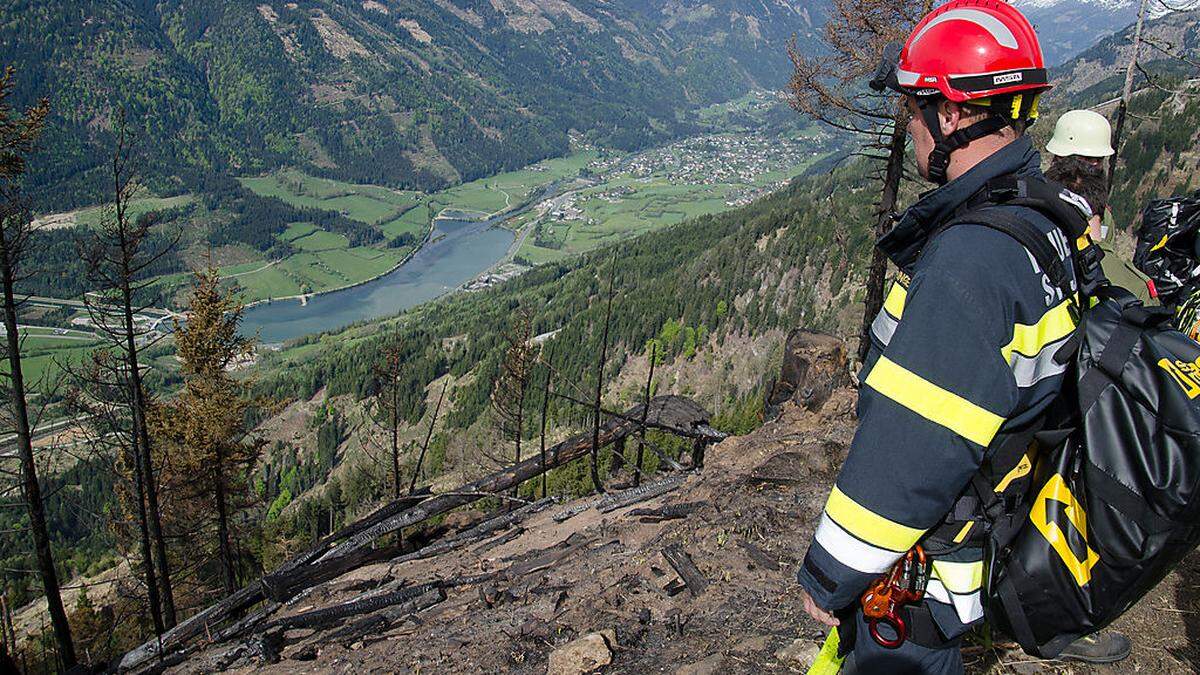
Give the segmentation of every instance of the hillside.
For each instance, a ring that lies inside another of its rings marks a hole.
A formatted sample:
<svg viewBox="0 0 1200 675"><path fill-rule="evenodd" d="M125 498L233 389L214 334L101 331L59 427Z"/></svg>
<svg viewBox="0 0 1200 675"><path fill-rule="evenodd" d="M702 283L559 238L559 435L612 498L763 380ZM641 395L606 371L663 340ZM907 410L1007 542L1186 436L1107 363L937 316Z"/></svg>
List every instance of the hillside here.
<svg viewBox="0 0 1200 675"><path fill-rule="evenodd" d="M687 113L702 104L731 100L755 87L780 88L788 74L784 43L794 33L807 45L822 22L821 5L794 1L600 0L400 0L351 2L336 0L229 2L222 0L117 1L79 0L46 3L18 0L7 4L0 25L0 61L18 67L23 99L49 95L56 111L32 177L40 210L61 210L98 201L103 159L119 109L143 141L145 166L155 191L168 193L194 186L205 173L255 173L285 164L327 178L407 188L436 189L566 154L573 129L606 146L630 150L672 138L693 128Z"/></svg>
<svg viewBox="0 0 1200 675"><path fill-rule="evenodd" d="M1086 49L1054 70L1051 76L1057 87L1047 96L1047 101L1055 107L1067 109L1072 107L1091 106L1119 96L1124 85L1124 69L1128 65L1135 26L1131 24ZM1147 71L1169 77L1196 77L1196 68L1169 56L1166 52L1195 61L1200 54L1200 9L1173 13L1147 20L1144 29L1144 37L1147 43L1140 56L1141 64ZM1139 73L1135 80L1137 89L1145 86L1145 78Z"/></svg>

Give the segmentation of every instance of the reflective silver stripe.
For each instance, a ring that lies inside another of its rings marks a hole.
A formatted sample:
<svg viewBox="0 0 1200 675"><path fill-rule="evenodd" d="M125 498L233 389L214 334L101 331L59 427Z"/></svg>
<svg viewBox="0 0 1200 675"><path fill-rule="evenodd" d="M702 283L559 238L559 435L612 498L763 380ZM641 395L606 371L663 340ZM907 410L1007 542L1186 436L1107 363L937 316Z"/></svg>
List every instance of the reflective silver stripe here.
<svg viewBox="0 0 1200 675"><path fill-rule="evenodd" d="M872 324L872 333L885 348L889 343L899 325L899 321L891 316L884 310L880 310Z"/></svg>
<svg viewBox="0 0 1200 675"><path fill-rule="evenodd" d="M879 574L889 571L902 554L868 544L850 534L830 518L827 514L823 514L814 538L817 543L842 564L863 573Z"/></svg>
<svg viewBox="0 0 1200 675"><path fill-rule="evenodd" d="M1062 374L1067 370L1069 364L1060 364L1056 362L1055 355L1059 349L1071 337L1069 336L1056 342L1049 344L1042 348L1036 356L1032 357L1026 356L1014 351L1010 359L1010 365L1018 388L1028 388L1045 379Z"/></svg>
<svg viewBox="0 0 1200 675"><path fill-rule="evenodd" d="M1019 45L1015 36L1007 26L994 16L984 11L973 9L954 9L941 14L932 20L915 35L909 44L910 51L930 29L945 22L955 20L964 20L975 24L988 31L999 44L1010 49L1017 49Z"/></svg>
<svg viewBox="0 0 1200 675"><path fill-rule="evenodd" d="M915 86L918 82L920 77L919 73L897 68L896 73L898 84L902 86Z"/></svg>
<svg viewBox="0 0 1200 675"><path fill-rule="evenodd" d="M984 615L980 590L967 594L951 594L938 579L930 579L927 586L926 595L931 599L953 607L960 621L966 625L982 619Z"/></svg>

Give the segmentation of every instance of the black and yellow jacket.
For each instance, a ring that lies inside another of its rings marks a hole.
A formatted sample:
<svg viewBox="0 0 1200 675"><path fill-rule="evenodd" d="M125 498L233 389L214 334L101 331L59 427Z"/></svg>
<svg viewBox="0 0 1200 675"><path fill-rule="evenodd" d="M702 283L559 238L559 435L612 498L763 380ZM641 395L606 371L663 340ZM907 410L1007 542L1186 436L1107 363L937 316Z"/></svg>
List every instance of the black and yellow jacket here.
<svg viewBox="0 0 1200 675"><path fill-rule="evenodd" d="M1054 288L1030 255L1014 238L980 225L958 224L930 239L930 233L965 210L965 204L993 178L1007 175L1040 176L1038 156L1027 139L1019 139L950 183L923 196L879 244L901 271L872 327L872 350L860 375L859 425L848 457L833 488L798 579L819 606L836 612L856 602L867 586L932 529L945 526L947 518L989 449L1036 423L1059 392L1066 368L1052 360L1055 351L1076 326L1062 292ZM945 638L953 638L984 616L980 595L983 572L981 549L967 546L935 560L927 593L929 609ZM1064 261L1071 253L1065 237L1043 214L1027 207L1004 206L1045 232ZM963 541L973 525L965 524L953 537Z"/></svg>

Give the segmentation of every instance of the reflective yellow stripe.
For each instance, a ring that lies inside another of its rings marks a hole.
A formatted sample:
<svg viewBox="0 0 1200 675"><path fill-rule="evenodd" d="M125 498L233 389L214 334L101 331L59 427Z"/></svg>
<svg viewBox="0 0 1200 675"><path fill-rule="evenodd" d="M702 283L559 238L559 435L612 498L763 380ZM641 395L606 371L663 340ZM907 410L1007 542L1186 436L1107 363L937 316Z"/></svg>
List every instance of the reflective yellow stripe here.
<svg viewBox="0 0 1200 675"><path fill-rule="evenodd" d="M896 364L884 356L880 356L866 379L866 385L883 395L926 419L950 430L972 442L984 447L988 446L1004 422L1003 418L949 391L945 390Z"/></svg>
<svg viewBox="0 0 1200 675"><path fill-rule="evenodd" d="M904 552L911 548L925 532L897 523L877 514L862 506L846 495L835 485L825 507L826 514L839 525L854 536L872 545L897 552Z"/></svg>
<svg viewBox="0 0 1200 675"><path fill-rule="evenodd" d="M1150 249L1151 253L1152 252L1162 249L1167 243L1169 238L1168 235L1164 234L1161 240Z"/></svg>
<svg viewBox="0 0 1200 675"><path fill-rule="evenodd" d="M969 562L956 562L937 560L932 562L932 574L933 578L939 579L950 592L961 594L971 593L980 589L982 585L983 573L983 561Z"/></svg>
<svg viewBox="0 0 1200 675"><path fill-rule="evenodd" d="M953 538L953 543L957 544L962 542L968 534L974 525L974 521L969 521L963 526L957 535Z"/></svg>
<svg viewBox="0 0 1200 675"><path fill-rule="evenodd" d="M1014 352L1030 357L1037 356L1046 345L1056 342L1069 335L1075 328L1075 321L1071 314L1069 301L1065 301L1046 312L1035 325L1018 324L1014 326L1013 339L1001 349L1003 360L1009 363Z"/></svg>
<svg viewBox="0 0 1200 675"><path fill-rule="evenodd" d="M883 306L888 314L897 319L903 318L902 317L906 301L907 289L898 281L893 284Z"/></svg>

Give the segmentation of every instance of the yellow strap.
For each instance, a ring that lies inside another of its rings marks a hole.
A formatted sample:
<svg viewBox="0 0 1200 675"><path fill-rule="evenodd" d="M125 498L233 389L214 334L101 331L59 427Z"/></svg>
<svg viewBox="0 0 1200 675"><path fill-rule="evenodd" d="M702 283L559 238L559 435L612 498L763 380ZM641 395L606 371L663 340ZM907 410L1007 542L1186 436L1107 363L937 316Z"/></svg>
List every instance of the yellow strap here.
<svg viewBox="0 0 1200 675"><path fill-rule="evenodd" d="M1020 114L1024 96L1023 94L1016 94L1013 98L1010 118L1014 120L1020 119Z"/></svg>
<svg viewBox="0 0 1200 675"><path fill-rule="evenodd" d="M1150 249L1151 253L1165 247L1168 241L1168 235L1164 234L1161 240Z"/></svg>
<svg viewBox="0 0 1200 675"><path fill-rule="evenodd" d="M974 525L974 521L967 521L953 540L953 543L957 544L962 542L968 534Z"/></svg>
<svg viewBox="0 0 1200 675"><path fill-rule="evenodd" d="M866 508L856 502L834 485L826 505L825 510L830 518L852 535L871 545L899 553L906 551L911 548L924 533L924 531L897 523Z"/></svg>
<svg viewBox="0 0 1200 675"><path fill-rule="evenodd" d="M839 630L835 627L831 630L820 651L807 672L808 675L835 675L841 671L845 657L839 658L838 654L840 643Z"/></svg>
<svg viewBox="0 0 1200 675"><path fill-rule="evenodd" d="M1005 419L972 402L938 386L905 369L884 356L880 356L868 375L865 383L877 392L926 419L950 430L966 439L983 447L988 447Z"/></svg>

